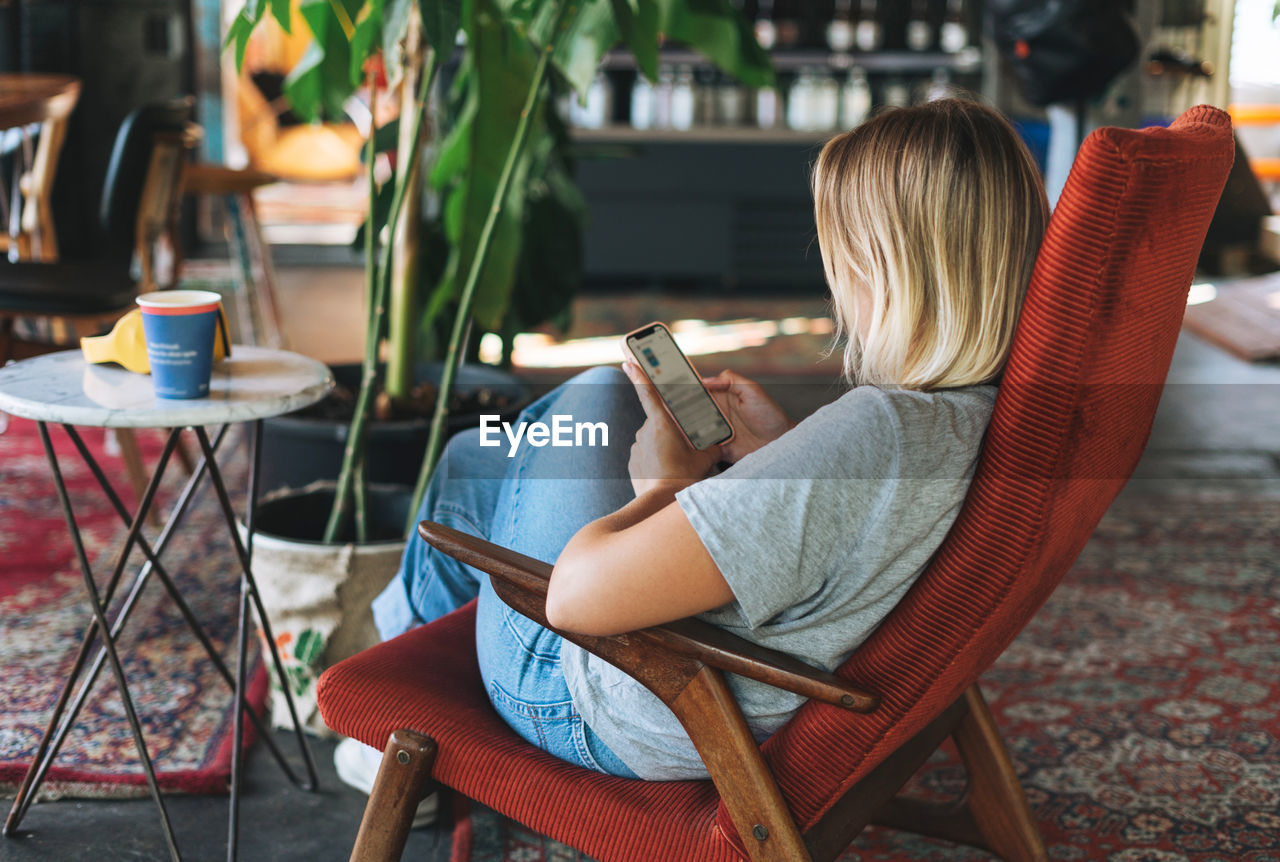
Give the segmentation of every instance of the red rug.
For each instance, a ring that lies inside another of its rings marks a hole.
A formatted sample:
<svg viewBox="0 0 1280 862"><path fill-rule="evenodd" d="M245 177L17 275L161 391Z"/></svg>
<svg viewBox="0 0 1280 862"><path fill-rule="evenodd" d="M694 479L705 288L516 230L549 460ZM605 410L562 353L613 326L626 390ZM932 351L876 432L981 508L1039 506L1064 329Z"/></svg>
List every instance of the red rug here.
<svg viewBox="0 0 1280 862"><path fill-rule="evenodd" d="M1116 862L1275 862L1280 859L1280 511L1280 499L1201 493L1154 497L1129 496L1116 503L1057 592L981 682L1053 859ZM567 862L587 857L478 806L455 834L454 862ZM859 837L840 862L886 862L890 860L990 860L988 853L874 827ZM911 783L915 795L942 797L962 790L963 774L953 756L941 752Z"/></svg>
<svg viewBox="0 0 1280 862"><path fill-rule="evenodd" d="M26 771L92 615L35 423L11 418L8 430L0 436L0 619L0 667L4 668L0 696L0 795L13 796ZM232 732L231 694L157 579L152 575L119 642L122 663L162 789L196 793L227 792L230 776ZM113 798L146 795L145 780L109 665L105 665L42 788L42 798L75 797ZM233 665L238 587L234 553L211 488L201 490L161 560L226 661ZM50 429L100 590L105 583L126 530L60 427ZM266 708L266 680L255 641L251 646L249 700L260 713ZM120 458L104 453L101 429L83 429L83 437L112 481L123 474ZM231 491L244 486L243 452L229 452L229 440L223 456L225 478ZM187 476L173 463L158 500L166 512ZM145 462L154 465L163 441L160 431L139 433ZM124 593L143 557L136 550L118 593ZM128 507L135 504L122 479L118 488Z"/></svg>

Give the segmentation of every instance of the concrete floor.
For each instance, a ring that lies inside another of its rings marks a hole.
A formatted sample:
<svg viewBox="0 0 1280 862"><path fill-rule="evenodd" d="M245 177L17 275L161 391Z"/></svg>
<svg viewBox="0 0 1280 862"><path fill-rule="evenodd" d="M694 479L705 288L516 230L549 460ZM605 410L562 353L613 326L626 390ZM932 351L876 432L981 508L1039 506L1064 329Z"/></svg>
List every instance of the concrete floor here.
<svg viewBox="0 0 1280 862"><path fill-rule="evenodd" d="M1280 496L1280 364L1246 364L1185 333L1180 339L1147 454L1134 485L1161 489L1218 487ZM292 788L260 746L252 751L242 811L241 859L314 862L347 858L364 803L363 795L338 783L331 764L333 742L313 742L321 773L321 790L308 794ZM24 837L0 841L0 861L29 862L60 860L161 860L167 857L153 802L147 799L126 802L66 801L36 805L24 823ZM282 270L280 291L290 347L330 361L352 360L360 354L358 310L362 288L357 270ZM184 858L199 861L225 858L227 799L219 796L175 797L168 802ZM450 858L448 829L430 828L413 832L404 858L434 862ZM804 415L820 404L823 387L775 380L769 382L794 415ZM290 740L281 734L280 746L288 752Z"/></svg>

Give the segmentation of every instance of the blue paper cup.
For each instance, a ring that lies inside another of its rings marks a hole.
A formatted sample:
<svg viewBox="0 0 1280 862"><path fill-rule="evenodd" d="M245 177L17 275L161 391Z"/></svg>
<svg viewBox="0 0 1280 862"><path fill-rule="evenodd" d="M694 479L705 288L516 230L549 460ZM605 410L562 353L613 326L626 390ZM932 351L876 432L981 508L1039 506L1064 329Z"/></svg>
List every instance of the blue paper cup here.
<svg viewBox="0 0 1280 862"><path fill-rule="evenodd" d="M191 399L207 397L209 393L215 336L219 314L220 295L214 292L197 290L169 290L143 294L136 299L142 313L147 351L156 397L170 399Z"/></svg>

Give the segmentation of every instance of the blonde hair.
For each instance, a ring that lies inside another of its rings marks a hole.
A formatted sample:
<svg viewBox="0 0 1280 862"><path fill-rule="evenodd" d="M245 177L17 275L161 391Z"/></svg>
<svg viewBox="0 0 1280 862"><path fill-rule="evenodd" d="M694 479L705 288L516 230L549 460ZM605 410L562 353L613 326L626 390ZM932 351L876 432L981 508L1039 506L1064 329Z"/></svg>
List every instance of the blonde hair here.
<svg viewBox="0 0 1280 862"><path fill-rule="evenodd" d="M885 112L826 143L812 173L818 239L836 314L837 336L845 336L844 372L855 383L923 389L965 386L997 379L1007 358L1018 315L1048 217L1048 207L1039 173L1029 151L999 113L969 100L947 99ZM858 290L870 315L865 338L860 333Z"/></svg>

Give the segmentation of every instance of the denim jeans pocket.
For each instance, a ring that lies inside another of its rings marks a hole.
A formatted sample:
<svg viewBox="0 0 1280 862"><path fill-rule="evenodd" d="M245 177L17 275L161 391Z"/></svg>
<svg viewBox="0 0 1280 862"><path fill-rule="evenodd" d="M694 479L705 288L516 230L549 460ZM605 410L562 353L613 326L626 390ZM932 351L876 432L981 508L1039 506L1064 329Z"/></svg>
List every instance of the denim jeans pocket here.
<svg viewBox="0 0 1280 862"><path fill-rule="evenodd" d="M489 687L490 699L496 710L513 730L528 742L561 759L595 771L604 771L592 755L586 742L584 722L570 699L548 703L533 703L510 694L495 681L491 681Z"/></svg>
<svg viewBox="0 0 1280 862"><path fill-rule="evenodd" d="M502 623L513 643L531 659L558 666L560 661L561 640L557 635L503 603L501 609Z"/></svg>

